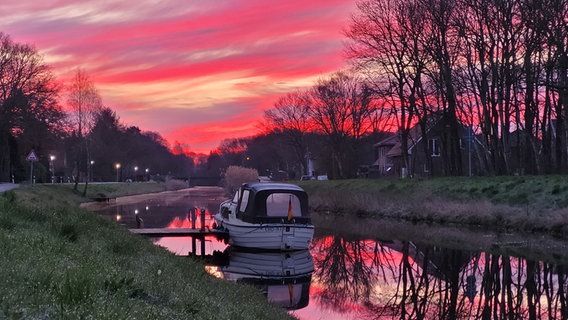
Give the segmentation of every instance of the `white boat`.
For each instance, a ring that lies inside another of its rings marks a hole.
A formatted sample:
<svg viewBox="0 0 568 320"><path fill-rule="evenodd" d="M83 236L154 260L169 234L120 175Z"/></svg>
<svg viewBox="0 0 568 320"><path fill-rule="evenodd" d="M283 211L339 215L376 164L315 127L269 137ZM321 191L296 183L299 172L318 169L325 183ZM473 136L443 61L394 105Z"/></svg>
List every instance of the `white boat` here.
<svg viewBox="0 0 568 320"><path fill-rule="evenodd" d="M241 186L232 199L221 203L219 211L215 216L217 228L228 231L229 235L229 243L234 246L267 250L303 250L308 249L314 234L314 228L309 215L307 193L300 187L292 184L278 183L246 183Z"/></svg>

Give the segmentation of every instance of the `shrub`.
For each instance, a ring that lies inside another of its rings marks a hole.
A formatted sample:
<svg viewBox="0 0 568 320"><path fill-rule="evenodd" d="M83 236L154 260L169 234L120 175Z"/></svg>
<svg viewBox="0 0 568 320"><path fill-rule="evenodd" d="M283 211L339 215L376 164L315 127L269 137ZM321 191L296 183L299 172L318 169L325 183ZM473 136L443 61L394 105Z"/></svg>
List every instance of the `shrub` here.
<svg viewBox="0 0 568 320"><path fill-rule="evenodd" d="M166 190L170 191L175 190L179 190L183 189L188 188L188 182L183 180L168 178L167 178L165 182L165 186Z"/></svg>
<svg viewBox="0 0 568 320"><path fill-rule="evenodd" d="M229 166L225 172L224 185L227 192L231 194L235 192L242 184L247 182L258 181L259 176L257 170L249 168L242 167L236 166Z"/></svg>

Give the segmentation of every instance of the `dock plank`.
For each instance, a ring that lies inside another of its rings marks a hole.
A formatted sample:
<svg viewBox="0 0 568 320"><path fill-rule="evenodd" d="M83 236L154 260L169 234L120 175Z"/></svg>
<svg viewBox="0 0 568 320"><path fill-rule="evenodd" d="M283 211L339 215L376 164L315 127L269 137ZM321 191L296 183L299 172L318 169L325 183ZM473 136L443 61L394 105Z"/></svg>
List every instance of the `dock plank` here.
<svg viewBox="0 0 568 320"><path fill-rule="evenodd" d="M180 236L206 236L210 235L219 236L225 236L229 233L223 231L205 228L207 229L204 230L189 228L136 228L132 229L129 229L130 233L152 237L157 237Z"/></svg>

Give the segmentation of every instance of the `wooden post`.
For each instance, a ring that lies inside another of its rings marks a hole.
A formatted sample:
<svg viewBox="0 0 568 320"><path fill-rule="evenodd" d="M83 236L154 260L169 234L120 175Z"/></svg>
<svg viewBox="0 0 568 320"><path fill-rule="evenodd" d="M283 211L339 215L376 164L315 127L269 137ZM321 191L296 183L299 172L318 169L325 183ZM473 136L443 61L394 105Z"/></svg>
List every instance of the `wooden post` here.
<svg viewBox="0 0 568 320"><path fill-rule="evenodd" d="M195 208L191 208L190 210L189 208L189 212L191 219L192 225L192 229L195 229L196 215Z"/></svg>
<svg viewBox="0 0 568 320"><path fill-rule="evenodd" d="M205 231L205 208L201 208L201 227L200 231Z"/></svg>

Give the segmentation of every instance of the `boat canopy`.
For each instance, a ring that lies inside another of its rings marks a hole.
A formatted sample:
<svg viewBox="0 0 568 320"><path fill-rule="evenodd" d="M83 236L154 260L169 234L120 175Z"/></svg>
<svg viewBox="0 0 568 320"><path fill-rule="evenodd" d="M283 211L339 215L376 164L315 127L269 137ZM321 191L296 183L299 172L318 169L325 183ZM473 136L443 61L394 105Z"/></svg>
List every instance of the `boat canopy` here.
<svg viewBox="0 0 568 320"><path fill-rule="evenodd" d="M277 223L281 222L302 223L310 223L311 221L308 209L308 197L306 192L298 186L292 184L278 183L248 183L242 185L239 191L240 195L240 200L238 204L237 218L250 223Z"/></svg>

